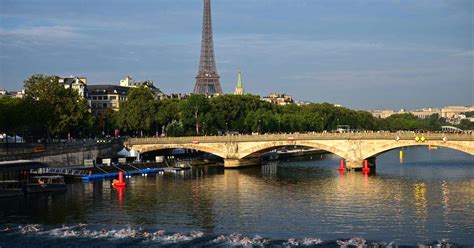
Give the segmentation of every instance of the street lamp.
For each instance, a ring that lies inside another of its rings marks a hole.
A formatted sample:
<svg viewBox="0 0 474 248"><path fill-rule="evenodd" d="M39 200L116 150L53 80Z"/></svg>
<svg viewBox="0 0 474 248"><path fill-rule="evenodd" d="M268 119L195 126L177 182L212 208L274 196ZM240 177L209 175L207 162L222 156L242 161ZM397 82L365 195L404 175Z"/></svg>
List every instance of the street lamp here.
<svg viewBox="0 0 474 248"><path fill-rule="evenodd" d="M260 133L260 125L261 121L259 118L258 123L258 130L257 131L259 135Z"/></svg>
<svg viewBox="0 0 474 248"><path fill-rule="evenodd" d="M225 123L226 127L226 133L228 136L229 131L228 128L228 122Z"/></svg>

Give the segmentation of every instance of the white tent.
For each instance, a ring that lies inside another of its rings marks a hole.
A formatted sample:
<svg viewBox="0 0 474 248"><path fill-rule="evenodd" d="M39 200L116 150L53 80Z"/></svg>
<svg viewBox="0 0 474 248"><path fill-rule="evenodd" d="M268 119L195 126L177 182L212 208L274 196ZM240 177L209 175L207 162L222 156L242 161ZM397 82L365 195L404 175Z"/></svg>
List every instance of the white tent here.
<svg viewBox="0 0 474 248"><path fill-rule="evenodd" d="M13 137L11 136L7 136L6 134L2 134L1 136L0 134L0 139L4 140L3 141L3 142L14 143L25 143L24 139L21 137L17 135Z"/></svg>
<svg viewBox="0 0 474 248"><path fill-rule="evenodd" d="M117 153L118 156L129 157L131 157L131 153L124 147L122 150Z"/></svg>
<svg viewBox="0 0 474 248"><path fill-rule="evenodd" d="M17 135L12 139L16 140L16 143L24 143L25 142L23 138Z"/></svg>
<svg viewBox="0 0 474 248"><path fill-rule="evenodd" d="M140 159L140 154L136 151L133 149L130 151L130 157L136 157L139 162Z"/></svg>

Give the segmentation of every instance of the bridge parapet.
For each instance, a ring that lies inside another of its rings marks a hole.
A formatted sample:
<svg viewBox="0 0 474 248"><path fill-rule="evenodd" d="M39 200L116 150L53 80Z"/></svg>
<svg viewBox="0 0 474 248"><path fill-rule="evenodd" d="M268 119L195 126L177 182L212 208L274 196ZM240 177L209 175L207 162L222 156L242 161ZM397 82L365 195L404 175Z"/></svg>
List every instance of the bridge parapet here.
<svg viewBox="0 0 474 248"><path fill-rule="evenodd" d="M379 133L316 133L294 134L280 134L246 135L209 136L197 136L175 137L151 138L132 138L127 140L126 145L131 146L139 144L171 144L169 143L183 144L193 142L197 143L236 142L250 142L273 141L302 140L413 140L417 137L426 139L427 140L444 140L442 139L453 141L474 141L474 133L463 133L459 134L443 133L408 133L404 132L388 133L383 132Z"/></svg>

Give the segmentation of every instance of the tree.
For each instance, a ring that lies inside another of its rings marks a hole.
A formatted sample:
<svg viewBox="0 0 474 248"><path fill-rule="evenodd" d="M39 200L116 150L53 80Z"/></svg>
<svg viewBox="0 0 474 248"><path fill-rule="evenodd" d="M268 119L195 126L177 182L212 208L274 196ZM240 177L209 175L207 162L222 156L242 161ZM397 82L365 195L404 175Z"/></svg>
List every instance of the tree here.
<svg viewBox="0 0 474 248"><path fill-rule="evenodd" d="M127 95L127 101L122 103L121 106L118 118L118 123L120 127L126 131L139 132L140 136L144 136L144 132L149 133L155 125L156 117L156 106L153 93L150 89L143 86L138 87L130 89Z"/></svg>
<svg viewBox="0 0 474 248"><path fill-rule="evenodd" d="M425 124L427 128L428 129L432 131L440 131L443 124L444 119L440 119L439 116L439 114L432 114L425 122L427 123Z"/></svg>
<svg viewBox="0 0 474 248"><path fill-rule="evenodd" d="M35 118L29 120L32 126L34 122L38 122L46 126L46 133L57 136L72 135L77 135L81 132L79 130L90 123L91 117L87 100L83 98L74 90L70 88L66 89L60 84L57 77L38 74L32 76L24 82L25 92L25 102L27 106L27 111L36 113Z"/></svg>
<svg viewBox="0 0 474 248"><path fill-rule="evenodd" d="M467 118L474 118L474 111L470 111L472 112L465 112L462 114L466 115Z"/></svg>
<svg viewBox="0 0 474 248"><path fill-rule="evenodd" d="M167 124L166 128L166 132L167 136L172 136L170 137L177 136L181 136L185 134L185 131L182 123L175 120L172 120L171 122Z"/></svg>
<svg viewBox="0 0 474 248"><path fill-rule="evenodd" d="M105 134L113 134L115 129L119 128L119 113L111 109L106 109L106 110L93 119L95 124L93 129L87 130L91 133L100 134L104 133Z"/></svg>
<svg viewBox="0 0 474 248"><path fill-rule="evenodd" d="M25 124L25 118L23 110L24 106L22 103L21 99L16 98L4 97L0 97L0 133L7 132L5 133L11 132L15 132L18 127Z"/></svg>
<svg viewBox="0 0 474 248"><path fill-rule="evenodd" d="M259 110L268 110L274 113L276 113L277 106L263 101L262 102L259 96L249 95L223 95L209 99L212 106L214 123L217 129L226 131L230 130L242 132L248 132L252 131L251 129L245 122L249 114L253 113Z"/></svg>
<svg viewBox="0 0 474 248"><path fill-rule="evenodd" d="M457 127L463 130L474 130L474 122L472 122L468 119L462 119L460 122L460 123Z"/></svg>
<svg viewBox="0 0 474 248"><path fill-rule="evenodd" d="M254 112L249 112L244 122L245 126L244 128L250 132L257 132L261 133L270 132L276 132L278 129L278 119L279 121L278 115L270 110L264 109L259 109Z"/></svg>
<svg viewBox="0 0 474 248"><path fill-rule="evenodd" d="M198 135L200 134L201 127L205 122L210 120L208 115L206 119L206 113L211 112L211 106L208 99L202 95L193 95L180 103L179 108L180 117L185 129L190 128L188 127L194 126L196 131L191 133ZM210 123L208 122L208 126Z"/></svg>
<svg viewBox="0 0 474 248"><path fill-rule="evenodd" d="M412 114L408 113L404 114L396 114L389 117L384 120L386 129L391 130L389 131L408 130L413 131L418 130L422 130L426 129L426 125L423 121Z"/></svg>
<svg viewBox="0 0 474 248"><path fill-rule="evenodd" d="M156 117L155 115L156 123L156 124L158 128L167 127L171 122L179 120L179 100L175 99L164 99L155 103L157 110ZM180 132L176 132L174 133L178 133ZM182 127L180 128L183 129ZM181 125L182 126L182 122Z"/></svg>

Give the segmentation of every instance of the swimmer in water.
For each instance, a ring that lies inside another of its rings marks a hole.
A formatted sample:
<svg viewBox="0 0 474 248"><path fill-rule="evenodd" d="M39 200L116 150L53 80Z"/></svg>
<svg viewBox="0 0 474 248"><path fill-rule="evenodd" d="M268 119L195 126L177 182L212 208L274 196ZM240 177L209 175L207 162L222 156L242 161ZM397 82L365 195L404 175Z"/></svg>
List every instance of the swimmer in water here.
<svg viewBox="0 0 474 248"><path fill-rule="evenodd" d="M23 233L26 233L39 232L41 228L40 225L36 224L31 224L27 225L21 228L21 232Z"/></svg>
<svg viewBox="0 0 474 248"><path fill-rule="evenodd" d="M226 240L227 238L223 235L218 236L214 241L217 242L222 242Z"/></svg>
<svg viewBox="0 0 474 248"><path fill-rule="evenodd" d="M109 232L108 230L107 232L107 230L103 228L103 229L100 230L100 234L99 235L100 237L104 237L108 236Z"/></svg>
<svg viewBox="0 0 474 248"><path fill-rule="evenodd" d="M146 231L144 231L141 236L145 239L148 239L152 237L152 234Z"/></svg>

